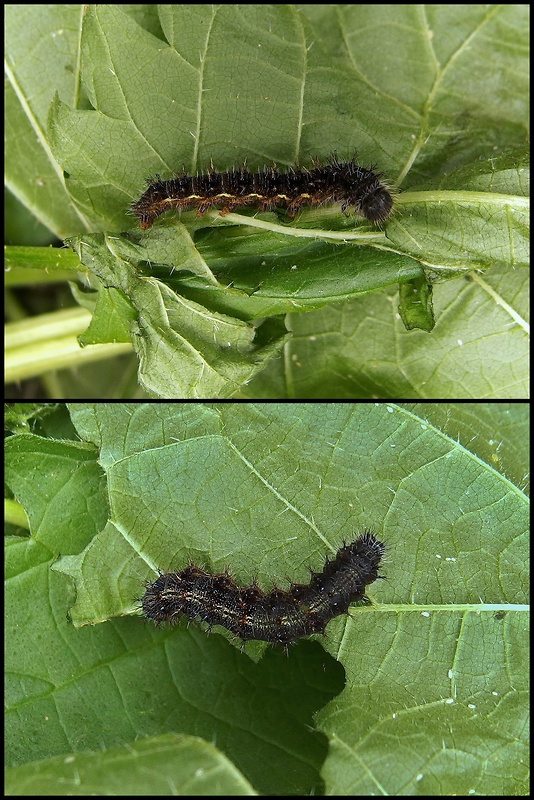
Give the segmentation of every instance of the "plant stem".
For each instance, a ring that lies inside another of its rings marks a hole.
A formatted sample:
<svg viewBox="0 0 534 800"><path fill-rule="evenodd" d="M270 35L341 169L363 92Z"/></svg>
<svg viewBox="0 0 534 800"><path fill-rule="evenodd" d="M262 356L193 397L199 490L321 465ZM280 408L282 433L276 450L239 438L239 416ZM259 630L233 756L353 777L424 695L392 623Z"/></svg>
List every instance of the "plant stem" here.
<svg viewBox="0 0 534 800"><path fill-rule="evenodd" d="M123 353L132 352L131 343L111 343L91 345L82 348L79 344L77 338L86 328L91 319L91 313L83 308L75 307L6 324L5 379L7 383L41 375L47 371L61 369L110 358Z"/></svg>

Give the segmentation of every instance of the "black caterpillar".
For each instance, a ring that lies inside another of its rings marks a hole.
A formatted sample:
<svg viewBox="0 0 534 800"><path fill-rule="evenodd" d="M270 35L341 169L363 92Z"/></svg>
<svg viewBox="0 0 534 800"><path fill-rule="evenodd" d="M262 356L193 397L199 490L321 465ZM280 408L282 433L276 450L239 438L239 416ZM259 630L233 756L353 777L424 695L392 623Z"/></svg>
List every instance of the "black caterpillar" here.
<svg viewBox="0 0 534 800"><path fill-rule="evenodd" d="M387 221L393 205L393 199L380 174L356 164L355 160L339 161L334 153L325 165L316 160L310 169L294 167L282 173L274 165L252 173L245 168L235 168L226 172L209 171L192 177L184 173L166 181L157 176L155 181L149 181L147 188L141 197L131 205L131 212L139 218L141 228L148 229L158 216L168 210L197 208L199 214L214 206L219 206L223 214L243 205L255 205L262 211L278 207L286 208L288 216L293 217L302 206L311 206L340 201L343 214L352 206L355 212L374 224Z"/></svg>
<svg viewBox="0 0 534 800"><path fill-rule="evenodd" d="M354 543L342 546L333 559L326 558L322 572L312 572L309 584L292 584L288 591L276 588L265 594L255 583L247 587L239 587L228 573L213 575L192 564L179 572L162 574L147 587L141 603L144 616L157 623L178 621L182 617L204 621L211 627L221 625L243 641L258 640L285 645L303 636L324 632L328 622L339 615L347 612L350 604L359 601L368 602L364 590L379 577L378 570L385 546L367 529Z"/></svg>

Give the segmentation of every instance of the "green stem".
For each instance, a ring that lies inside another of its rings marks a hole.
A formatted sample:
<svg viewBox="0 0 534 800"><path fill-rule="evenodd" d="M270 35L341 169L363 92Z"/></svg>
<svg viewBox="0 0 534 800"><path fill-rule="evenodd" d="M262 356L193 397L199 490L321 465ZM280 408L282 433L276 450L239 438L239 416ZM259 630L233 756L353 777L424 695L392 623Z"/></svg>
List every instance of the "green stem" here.
<svg viewBox="0 0 534 800"><path fill-rule="evenodd" d="M5 339L6 346L5 357L5 379L7 383L41 375L51 370L57 370L114 357L127 352L132 352L131 343L114 343L91 345L82 348L79 344L77 338L87 327L91 319L90 311L77 307L38 316L7 324Z"/></svg>
<svg viewBox="0 0 534 800"><path fill-rule="evenodd" d="M5 497L5 522L29 530L29 523L25 512L22 506L16 501Z"/></svg>

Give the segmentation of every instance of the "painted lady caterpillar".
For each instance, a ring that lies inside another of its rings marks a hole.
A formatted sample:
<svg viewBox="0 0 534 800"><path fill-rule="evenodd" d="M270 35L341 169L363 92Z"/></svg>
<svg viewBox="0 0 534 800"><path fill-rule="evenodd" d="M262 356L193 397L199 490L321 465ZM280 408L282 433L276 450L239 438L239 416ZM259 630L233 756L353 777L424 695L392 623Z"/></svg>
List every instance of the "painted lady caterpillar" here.
<svg viewBox="0 0 534 800"><path fill-rule="evenodd" d="M292 584L287 591L277 588L265 593L254 583L247 587L239 587L228 573L213 575L192 564L179 572L162 574L152 583L148 584L144 596L140 599L144 616L158 624L177 621L182 618L207 622L209 629L220 624L243 641L258 640L285 645L304 636L324 632L327 624L335 617L347 612L350 604L359 601L368 602L365 593L366 586L377 580L379 565L386 546L367 530L352 543L342 546L333 559L326 558L322 572L312 572L309 584Z"/></svg>
<svg viewBox="0 0 534 800"><path fill-rule="evenodd" d="M293 217L301 207L319 205L332 202L341 202L341 211L346 214L349 207L370 222L381 224L387 220L393 205L392 196L380 174L356 164L355 160L340 161L334 153L325 165L316 160L310 169L295 167L281 173L274 165L252 173L245 168L235 168L226 172L209 171L192 177L184 173L165 181L156 176L156 180L148 182L147 189L140 198L131 205L131 212L139 218L141 228L148 229L158 216L170 209L187 209L196 208L200 214L213 206L220 206L222 215L240 206L252 205L264 210L280 207L286 208L288 216Z"/></svg>

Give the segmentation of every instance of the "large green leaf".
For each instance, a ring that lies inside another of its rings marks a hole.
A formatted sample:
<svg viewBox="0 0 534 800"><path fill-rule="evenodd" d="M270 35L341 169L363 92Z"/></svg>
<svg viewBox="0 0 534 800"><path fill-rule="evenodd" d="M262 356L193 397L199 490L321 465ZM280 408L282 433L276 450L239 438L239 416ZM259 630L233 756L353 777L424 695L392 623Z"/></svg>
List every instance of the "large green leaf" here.
<svg viewBox="0 0 534 800"><path fill-rule="evenodd" d="M284 361L276 360L238 394L242 398L272 397L349 399L375 397L433 398L441 396L474 399L498 397L511 398L526 398L530 395L529 276L523 269L504 273L496 266L483 275L471 274L460 283L448 282L433 293L437 322L431 338L423 331L406 331L398 315L395 297L389 292L334 305L306 315L291 315L292 337L284 349ZM459 314L464 320L460 331L457 323Z"/></svg>
<svg viewBox="0 0 534 800"><path fill-rule="evenodd" d="M138 311L133 326L133 344L140 357L139 379L144 388L154 395L168 397L175 395L183 397L229 396L261 370L274 354L279 352L288 336L283 324L275 318L255 327L239 319L209 310L195 302L176 294L163 283L136 270L134 262L140 251L145 259L150 256L150 250L121 237L107 237L102 234L90 234L74 245L82 263L91 265L95 273L104 280L109 293L116 287L129 302L123 305L125 320L129 322L131 306ZM109 319L109 314L101 319L101 326Z"/></svg>
<svg viewBox="0 0 534 800"><path fill-rule="evenodd" d="M150 737L102 752L79 753L68 759L60 756L6 770L5 794L42 795L136 795L213 795L232 796L256 794L246 780L214 745L195 737L168 734L162 736Z"/></svg>
<svg viewBox="0 0 534 800"><path fill-rule="evenodd" d="M410 793L441 794L522 794L526 792L528 514L523 467L528 461L528 405L406 405L70 404L69 411L82 442L19 433L7 441L6 479L29 519L31 538L11 537L7 543L7 764L17 766L55 757L94 759L94 752L173 732L213 741L260 794L284 794L326 790L330 794ZM218 628L208 637L198 624L157 630L139 618L136 600L157 569L179 569L192 558L213 570L229 569L241 583L256 578L263 587L306 579L308 565L320 569L324 558L366 525L376 529L386 544L385 579L369 590L373 604L331 621L325 638L298 642L285 657L282 651L251 642L242 654ZM65 778L60 762L45 762L10 778L22 786L29 774ZM148 740L143 762L159 761ZM106 761L93 765L106 786Z"/></svg>

